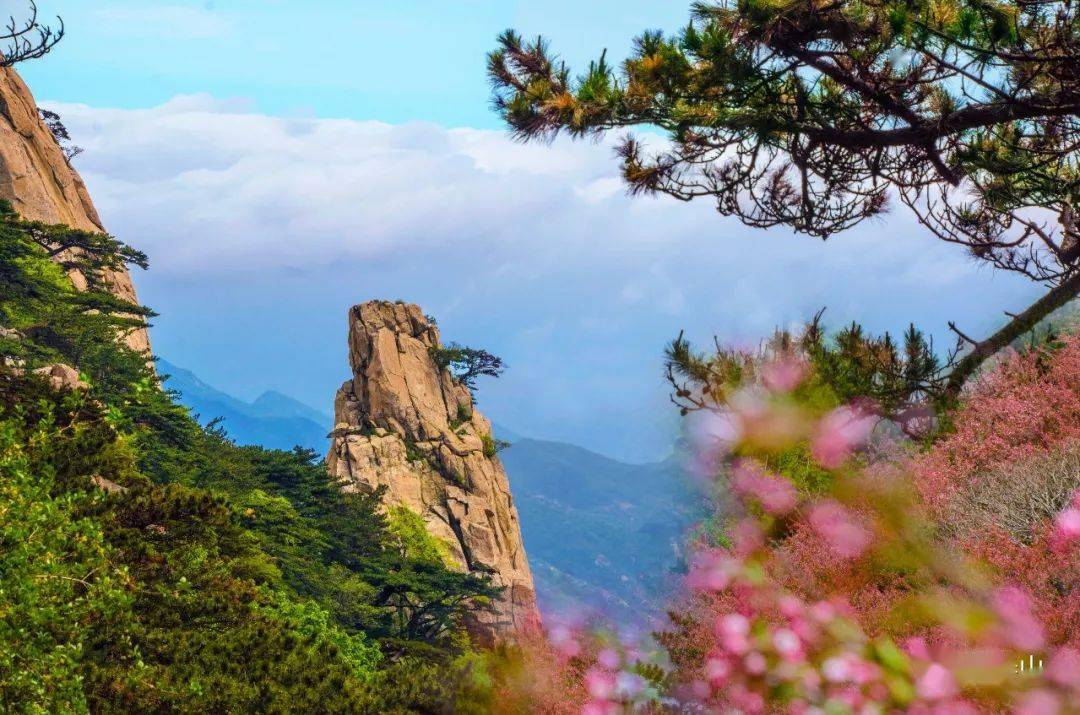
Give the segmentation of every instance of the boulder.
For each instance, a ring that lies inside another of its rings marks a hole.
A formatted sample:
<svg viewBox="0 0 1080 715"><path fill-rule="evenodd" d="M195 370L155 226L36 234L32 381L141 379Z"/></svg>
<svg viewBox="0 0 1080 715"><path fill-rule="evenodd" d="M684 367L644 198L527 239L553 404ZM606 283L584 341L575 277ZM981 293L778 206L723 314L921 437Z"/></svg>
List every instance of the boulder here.
<svg viewBox="0 0 1080 715"><path fill-rule="evenodd" d="M83 390L88 389L88 385L80 379L78 372L70 366L58 363L33 370L33 373L47 378L52 388L58 391Z"/></svg>

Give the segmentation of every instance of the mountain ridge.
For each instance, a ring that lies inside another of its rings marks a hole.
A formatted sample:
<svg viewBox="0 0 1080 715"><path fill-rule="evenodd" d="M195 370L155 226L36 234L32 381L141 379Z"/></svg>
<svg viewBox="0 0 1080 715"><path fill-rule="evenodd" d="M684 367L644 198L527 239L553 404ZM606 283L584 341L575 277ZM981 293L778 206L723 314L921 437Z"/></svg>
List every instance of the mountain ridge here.
<svg viewBox="0 0 1080 715"><path fill-rule="evenodd" d="M268 390L251 402L245 402L209 384L190 371L160 358L157 364L160 373L166 377L165 388L179 392L179 401L195 413L204 426L216 418L230 437L240 444L254 444L269 448L290 449L296 446L314 450L320 455L324 454L329 443L328 434L332 425L332 419L315 409L276 390Z"/></svg>
<svg viewBox="0 0 1080 715"><path fill-rule="evenodd" d="M512 443L498 454L508 474L521 519L523 537L537 587L537 596L543 614L558 616L597 612L614 615L623 622L647 627L649 615L659 615L670 584L672 571L681 567L681 535L701 518L703 499L684 474L676 455L653 463L628 463L572 443L528 437L494 422L493 434ZM224 417L223 427L232 438L243 444L292 447L294 430L307 430L309 447L321 455L326 453L329 416L276 390L268 390L251 402L242 401L204 382L191 371L161 359L160 371L171 376L165 386L179 390L181 402L196 411L204 424L215 417ZM324 418L322 425L306 416Z"/></svg>

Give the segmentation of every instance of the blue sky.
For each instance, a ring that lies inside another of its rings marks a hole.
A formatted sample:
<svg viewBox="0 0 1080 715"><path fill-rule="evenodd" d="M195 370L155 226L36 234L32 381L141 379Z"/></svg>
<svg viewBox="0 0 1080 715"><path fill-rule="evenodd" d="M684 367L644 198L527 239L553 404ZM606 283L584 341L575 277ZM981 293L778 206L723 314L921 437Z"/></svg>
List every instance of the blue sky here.
<svg viewBox="0 0 1080 715"><path fill-rule="evenodd" d="M63 16L70 35L52 59L24 66L24 73L39 95L109 107L137 108L157 105L178 94L209 93L219 97L240 96L254 100L260 111L280 115L310 115L400 122L419 119L451 126L498 127L497 118L488 111L488 92L484 72L485 55L499 32L511 26L529 35L543 31L570 62L580 65L605 47L624 55L633 36L645 27L675 27L687 20L687 5L636 0L537 1L446 0L241 0L181 1L39 0L42 14ZM2 0L4 8L21 8L23 0Z"/></svg>
<svg viewBox="0 0 1080 715"><path fill-rule="evenodd" d="M824 305L833 326L858 318L873 330L901 330L913 320L947 343L946 321L955 320L970 333L983 333L1038 294L1036 286L975 266L955 248L932 240L902 211L824 242L780 230L758 231L719 216L706 204L626 197L608 143L558 141L551 147L512 143L490 111L483 57L505 27L547 35L560 53L577 66L606 46L618 58L640 30L685 23L688 2L384 2L215 0L211 3L39 0L43 12L64 15L70 35L50 56L19 68L41 102L59 110L84 153L75 160L110 231L151 255L151 271L135 275L141 299L161 313L151 334L156 352L243 400L274 388L329 412L335 390L347 376L345 314L351 304L374 298L411 300L438 317L444 338L487 348L507 359L507 375L481 386L480 403L488 416L521 434L576 443L627 460L662 458L677 435L678 422L662 380L662 348L681 328L702 344L713 338L753 346L776 326L803 322Z"/></svg>

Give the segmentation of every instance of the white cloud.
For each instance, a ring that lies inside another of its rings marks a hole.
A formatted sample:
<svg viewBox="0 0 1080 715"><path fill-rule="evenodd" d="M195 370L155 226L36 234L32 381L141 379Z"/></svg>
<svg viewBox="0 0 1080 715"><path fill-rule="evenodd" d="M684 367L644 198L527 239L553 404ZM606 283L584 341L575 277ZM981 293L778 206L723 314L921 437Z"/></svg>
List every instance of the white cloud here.
<svg viewBox="0 0 1080 715"><path fill-rule="evenodd" d="M683 329L702 342L718 331L722 338L753 342L777 325L807 318L825 304L834 323L858 317L874 329L901 328L910 319L940 331L946 319L959 319L977 333L997 307L1016 309L1032 288L977 269L957 250L929 238L903 213L825 242L780 231L757 231L718 216L710 205L625 196L610 145L559 140L551 146L518 144L500 131L260 115L244 102L196 95L144 110L114 110L53 103L84 152L76 161L110 230L151 255L152 272L136 277L142 293L163 315L153 336L159 352L240 393L277 386L324 405L343 373L341 316L350 303L373 297L417 299L439 316L449 338L479 342L502 353L513 369L481 395L491 414L518 431L573 441L630 456L653 454L671 437L658 361L663 343Z"/></svg>

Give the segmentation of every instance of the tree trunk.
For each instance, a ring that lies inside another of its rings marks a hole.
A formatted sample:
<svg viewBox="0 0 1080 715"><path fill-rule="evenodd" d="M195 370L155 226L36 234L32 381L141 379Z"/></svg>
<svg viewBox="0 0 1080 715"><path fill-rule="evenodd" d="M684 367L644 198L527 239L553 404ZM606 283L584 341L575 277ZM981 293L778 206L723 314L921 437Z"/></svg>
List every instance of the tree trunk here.
<svg viewBox="0 0 1080 715"><path fill-rule="evenodd" d="M1035 327L1040 321L1059 308L1067 304L1080 293L1080 269L1013 319L1002 328L988 338L976 344L973 349L958 362L950 374L945 391L947 396L956 397L965 383L986 360Z"/></svg>

